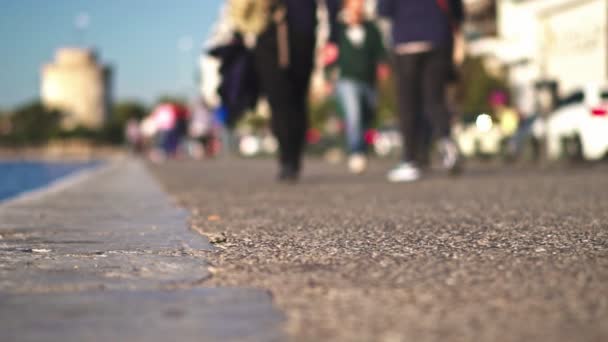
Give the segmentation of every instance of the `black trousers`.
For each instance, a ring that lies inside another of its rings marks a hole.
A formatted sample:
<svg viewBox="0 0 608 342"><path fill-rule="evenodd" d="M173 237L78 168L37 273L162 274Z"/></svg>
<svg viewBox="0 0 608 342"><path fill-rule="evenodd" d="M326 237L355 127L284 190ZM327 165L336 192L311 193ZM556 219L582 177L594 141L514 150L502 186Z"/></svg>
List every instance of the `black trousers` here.
<svg viewBox="0 0 608 342"><path fill-rule="evenodd" d="M254 53L258 75L262 92L267 98L272 111L271 128L279 144L279 161L283 167L291 167L298 171L301 167L301 161L306 141L306 133L308 126L308 95L310 79L314 63L315 38L314 33L304 34L289 31L289 66L285 68L279 65L277 35L276 27L272 26L259 37Z"/></svg>
<svg viewBox="0 0 608 342"><path fill-rule="evenodd" d="M397 95L399 108L400 124L401 133L404 140L403 161L420 163L424 164L428 162L429 130L425 125L430 123L433 136L437 138L450 137L450 116L446 103L446 87L451 66L449 49L434 49L427 52L412 54L395 55L395 73L397 85Z"/></svg>

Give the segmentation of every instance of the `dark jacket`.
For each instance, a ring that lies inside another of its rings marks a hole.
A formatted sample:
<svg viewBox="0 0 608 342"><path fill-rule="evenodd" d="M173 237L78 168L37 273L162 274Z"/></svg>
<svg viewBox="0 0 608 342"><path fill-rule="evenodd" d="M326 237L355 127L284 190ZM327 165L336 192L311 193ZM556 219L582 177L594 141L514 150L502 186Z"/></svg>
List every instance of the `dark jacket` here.
<svg viewBox="0 0 608 342"><path fill-rule="evenodd" d="M434 47L438 48L449 47L452 37L452 28L459 25L462 21L464 16L463 11L462 0L446 0L449 8L449 14L442 10L438 3L439 0L379 0L378 5L378 12L380 16L390 19L393 23L392 32L394 44L398 44L423 41L431 43Z"/></svg>
<svg viewBox="0 0 608 342"><path fill-rule="evenodd" d="M361 46L355 46L348 38L346 32L348 26L344 24L338 25L338 38L339 56L337 61L330 67L330 71L336 68L341 72L339 77L363 82L371 85L375 84L377 66L386 60L386 53L381 33L374 22L367 21L362 24L365 31L365 39Z"/></svg>
<svg viewBox="0 0 608 342"><path fill-rule="evenodd" d="M231 43L223 46L217 47L209 51L209 55L219 58L221 61L220 73L222 77L222 81L219 87L218 92L220 96L227 115L225 122L229 127L233 127L246 111L255 107L259 94L258 80L255 68L254 57L252 51L246 48L240 35L236 35Z"/></svg>
<svg viewBox="0 0 608 342"><path fill-rule="evenodd" d="M302 34L308 33L312 34L316 34L317 22L317 10L318 0L283 0L287 8L287 19L292 30ZM331 29L330 40L334 42L336 41L337 34L336 27L336 19L339 9L341 1L339 0L325 0L329 13L329 18Z"/></svg>
<svg viewBox="0 0 608 342"><path fill-rule="evenodd" d="M254 108L258 100L259 92L258 78L256 73L253 52L245 47L242 37L238 33L230 44L213 48L208 53L220 59L221 63L220 73L222 77L222 81L218 91L227 112L227 122L229 126L234 126L247 110ZM315 36L317 27L317 0L282 0L287 8L287 20L290 30L301 36ZM336 40L336 19L339 6L339 0L325 0L328 8L332 39Z"/></svg>

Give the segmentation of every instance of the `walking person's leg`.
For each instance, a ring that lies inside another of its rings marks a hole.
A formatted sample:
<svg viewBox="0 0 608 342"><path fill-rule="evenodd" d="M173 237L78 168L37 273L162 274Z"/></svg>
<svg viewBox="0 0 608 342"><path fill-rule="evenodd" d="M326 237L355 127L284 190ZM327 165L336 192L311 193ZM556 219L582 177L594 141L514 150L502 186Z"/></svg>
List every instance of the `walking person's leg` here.
<svg viewBox="0 0 608 342"><path fill-rule="evenodd" d="M344 116L346 125L346 135L347 147L349 155L348 164L349 170L354 173L361 173L367 168L367 161L365 155L365 143L363 135L363 111L362 102L365 101L364 96L365 89L358 82L351 80L343 79L338 82L337 87L338 97L342 108L344 112Z"/></svg>
<svg viewBox="0 0 608 342"><path fill-rule="evenodd" d="M441 153L443 166L447 169L453 172L458 171L460 159L458 148L451 138L451 120L450 113L447 107L446 98L446 89L449 74L451 71L450 53L448 49L436 49L424 54L424 59L421 65L422 79L422 88L423 112L428 116L433 128L433 134L437 141L438 146Z"/></svg>
<svg viewBox="0 0 608 342"><path fill-rule="evenodd" d="M417 148L415 152L415 160L420 168L424 170L430 167L431 159L432 133L432 127L427 117L424 113L420 112L416 116L415 120L415 124L416 129L414 131L415 135L414 139L415 139Z"/></svg>
<svg viewBox="0 0 608 342"><path fill-rule="evenodd" d="M256 67L262 91L267 98L272 111L271 122L272 130L279 143L279 155L280 169L279 179L284 180L295 180L298 176L299 168L297 150L293 142L300 139L302 129L298 128L298 132L294 132L294 127L301 126L302 116L306 116L302 112L300 99L296 96L297 92L291 79L288 70L279 66L276 34L276 30L272 28L259 37L255 51Z"/></svg>
<svg viewBox="0 0 608 342"><path fill-rule="evenodd" d="M450 136L450 126L449 113L447 107L445 95L447 83L447 78L449 70L449 62L447 50L437 49L424 54L424 59L421 68L423 111L428 117L432 124L433 128L433 134L438 140Z"/></svg>
<svg viewBox="0 0 608 342"><path fill-rule="evenodd" d="M337 86L337 92L339 101L344 114L346 139L348 151L349 154L361 153L363 152L362 113L360 93L355 82L348 80L339 80Z"/></svg>
<svg viewBox="0 0 608 342"><path fill-rule="evenodd" d="M372 127L375 119L378 105L378 93L376 89L373 85L367 84L362 84L362 101L363 99L362 108L362 128L363 132Z"/></svg>
<svg viewBox="0 0 608 342"><path fill-rule="evenodd" d="M298 172L300 171L302 158L306 145L306 133L309 127L308 112L309 106L308 106L310 82L311 75L314 65L315 41L315 35L301 34L290 32L290 53L289 78L292 83L293 91L293 116L289 119L290 128L289 132L291 138L290 145L293 149L292 153L293 157L293 162Z"/></svg>
<svg viewBox="0 0 608 342"><path fill-rule="evenodd" d="M416 129L415 120L417 113L421 110L420 101L421 92L419 63L420 57L417 55L403 55L397 57L397 93L399 108L399 119L401 132L405 145L402 154L402 162L416 162L415 158L416 144Z"/></svg>
<svg viewBox="0 0 608 342"><path fill-rule="evenodd" d="M416 137L416 114L421 110L420 101L421 92L420 65L421 54L407 54L395 56L395 76L397 83L397 95L400 129L402 138L404 145L402 153L401 164L397 167L388 173L388 179L393 182L401 182L414 181L420 178L420 172L416 163L416 152L418 140Z"/></svg>
<svg viewBox="0 0 608 342"><path fill-rule="evenodd" d="M374 85L368 84L362 84L362 127L363 149L364 153L368 154L370 146L367 144L373 144L373 138L371 141L367 141L366 134L373 127L375 123L378 105L378 93Z"/></svg>

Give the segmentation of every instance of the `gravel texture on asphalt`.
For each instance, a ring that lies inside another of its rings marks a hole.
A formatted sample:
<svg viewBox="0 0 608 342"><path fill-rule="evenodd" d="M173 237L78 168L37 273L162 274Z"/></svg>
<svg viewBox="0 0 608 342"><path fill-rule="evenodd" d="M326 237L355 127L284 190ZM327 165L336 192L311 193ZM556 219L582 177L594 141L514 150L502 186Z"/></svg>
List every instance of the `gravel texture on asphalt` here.
<svg viewBox="0 0 608 342"><path fill-rule="evenodd" d="M204 285L264 288L273 293L276 304L288 317L284 328L294 341L608 341L608 165L563 168L472 166L458 179L435 173L420 182L409 184L390 184L384 181L384 172L392 165L375 160L369 172L361 176L347 175L344 166L331 166L319 161L308 161L303 180L295 186L274 183L275 167L272 161L228 159L204 162L177 162L150 168L181 205L190 210L192 228L208 236L218 248L207 255L212 275Z"/></svg>

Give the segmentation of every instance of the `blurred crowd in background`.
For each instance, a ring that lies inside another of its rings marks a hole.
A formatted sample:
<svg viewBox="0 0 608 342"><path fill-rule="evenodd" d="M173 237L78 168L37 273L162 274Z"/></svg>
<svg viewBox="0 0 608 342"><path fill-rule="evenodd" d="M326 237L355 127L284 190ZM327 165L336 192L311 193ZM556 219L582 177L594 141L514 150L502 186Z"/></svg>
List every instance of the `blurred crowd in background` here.
<svg viewBox="0 0 608 342"><path fill-rule="evenodd" d="M97 64L95 53L64 49L58 52L56 62L43 68L42 103L14 110L13 115L0 116L0 142L11 145L31 141L41 143L53 137L89 137L111 143L126 141L132 151L158 162L174 158L202 158L235 153L245 156L277 155L280 178L298 179L304 152L320 155L334 163L344 162L352 173L363 173L371 156L399 158L400 164L387 175L392 180L416 180L434 160L451 172L459 169L464 158L500 158L504 161L573 159L595 161L604 158L608 149L608 87L608 0L369 0L226 0L201 51L197 95L191 98L177 96L160 100L151 108L126 103L108 110L110 69ZM97 105L108 119L103 123L74 120L77 108L69 102L76 98L66 84L83 84L63 77L66 69L77 64L97 72L98 92ZM29 127L45 121L45 130ZM59 118L68 114L74 122Z"/></svg>

